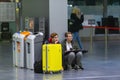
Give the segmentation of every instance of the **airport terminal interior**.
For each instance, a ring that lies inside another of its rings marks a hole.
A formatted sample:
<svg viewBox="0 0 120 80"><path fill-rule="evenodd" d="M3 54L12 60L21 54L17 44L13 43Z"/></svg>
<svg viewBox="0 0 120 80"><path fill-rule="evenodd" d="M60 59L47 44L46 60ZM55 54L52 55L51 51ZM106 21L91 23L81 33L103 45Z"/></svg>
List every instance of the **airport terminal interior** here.
<svg viewBox="0 0 120 80"><path fill-rule="evenodd" d="M120 70L119 72L120 66L120 62L119 64L120 56L120 40L109 40L107 46L108 46L106 50L105 45L105 41L95 41L94 40L92 50L91 47L90 42L88 41L83 42L85 48L89 50L89 52L83 55L82 61L84 68L84 70L79 70L63 71L62 73L52 74L40 74L34 73L34 71L29 69L19 68L13 66L12 49L12 43L10 42L0 42L0 75L0 80L119 80L120 78Z"/></svg>
<svg viewBox="0 0 120 80"><path fill-rule="evenodd" d="M0 0L0 80L120 80L120 61L119 63L120 57L120 4L120 0L55 0L57 1L52 0ZM39 48L41 44L41 43L44 39L48 39L49 35L53 32L57 32L59 35L60 42L63 38L63 34L68 31L68 21L66 20L70 19L70 14L72 10L73 6L80 8L81 12L85 13L84 14L83 30L79 30L79 35L85 50L88 50L88 52L82 55L82 62L84 70L79 69L77 70L73 69L69 70L64 70L60 72L56 73L35 73L33 68L34 62L38 57L35 56L35 54L39 54L38 52L43 51ZM32 66L28 65L27 69L24 65L25 64L23 59L23 55L27 54L31 53L29 57L24 59L28 59L28 63L33 64ZM25 30L28 32L24 33L24 31ZM33 59L33 54L34 56L35 59ZM24 36L22 35L20 34L24 34ZM39 6L39 11L38 9Z"/></svg>

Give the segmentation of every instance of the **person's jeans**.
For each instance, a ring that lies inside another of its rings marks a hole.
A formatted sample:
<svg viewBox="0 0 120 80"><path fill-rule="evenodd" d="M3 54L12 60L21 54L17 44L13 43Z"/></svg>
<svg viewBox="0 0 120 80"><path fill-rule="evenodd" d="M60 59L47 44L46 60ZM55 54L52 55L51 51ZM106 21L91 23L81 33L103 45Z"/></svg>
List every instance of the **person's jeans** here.
<svg viewBox="0 0 120 80"><path fill-rule="evenodd" d="M73 35L73 40L77 40L78 44L81 50L82 49L83 49L82 43L79 36L79 32L74 32Z"/></svg>

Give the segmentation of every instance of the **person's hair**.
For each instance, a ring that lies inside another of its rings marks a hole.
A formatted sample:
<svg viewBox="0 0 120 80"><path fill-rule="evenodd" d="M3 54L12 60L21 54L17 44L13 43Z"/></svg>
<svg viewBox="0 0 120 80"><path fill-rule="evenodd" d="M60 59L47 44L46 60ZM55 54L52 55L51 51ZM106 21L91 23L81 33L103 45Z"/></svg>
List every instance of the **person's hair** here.
<svg viewBox="0 0 120 80"><path fill-rule="evenodd" d="M57 35L58 35L58 34L54 32L55 33L51 33L50 37L53 38Z"/></svg>
<svg viewBox="0 0 120 80"><path fill-rule="evenodd" d="M72 13L77 14L79 11L80 13L80 9L76 7L73 7L72 12Z"/></svg>
<svg viewBox="0 0 120 80"><path fill-rule="evenodd" d="M68 34L73 34L70 32L66 32L65 35L65 37L68 37Z"/></svg>

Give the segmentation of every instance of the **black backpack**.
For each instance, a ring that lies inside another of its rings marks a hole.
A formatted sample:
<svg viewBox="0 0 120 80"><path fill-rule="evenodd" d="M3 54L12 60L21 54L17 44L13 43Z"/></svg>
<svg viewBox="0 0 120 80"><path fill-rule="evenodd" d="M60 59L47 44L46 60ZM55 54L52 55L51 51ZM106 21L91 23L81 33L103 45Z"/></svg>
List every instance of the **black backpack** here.
<svg viewBox="0 0 120 80"><path fill-rule="evenodd" d="M38 61L35 61L34 66L34 72L37 73L43 73L42 66L42 60Z"/></svg>

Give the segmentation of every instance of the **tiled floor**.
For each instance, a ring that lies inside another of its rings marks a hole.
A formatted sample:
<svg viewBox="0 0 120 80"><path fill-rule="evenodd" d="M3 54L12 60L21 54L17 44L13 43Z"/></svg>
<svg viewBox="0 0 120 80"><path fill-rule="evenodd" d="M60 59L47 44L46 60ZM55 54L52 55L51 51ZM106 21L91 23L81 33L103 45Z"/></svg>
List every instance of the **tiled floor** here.
<svg viewBox="0 0 120 80"><path fill-rule="evenodd" d="M0 80L120 80L120 40L115 40L117 41L108 41L107 47L104 41L95 41L91 44L88 40L88 42L84 42L84 47L89 50L89 53L85 54L83 57L82 62L85 69L86 70L81 70L75 71L77 70L67 71L63 71L62 73L56 74L36 74L32 71L34 70L23 69L17 68L12 66L12 44L8 42L0 42ZM90 47L91 46L93 47ZM106 48L108 49L105 49Z"/></svg>

